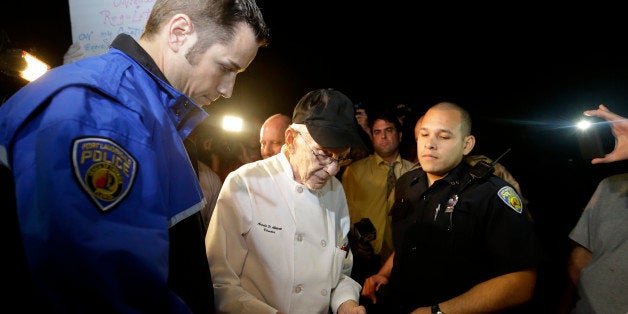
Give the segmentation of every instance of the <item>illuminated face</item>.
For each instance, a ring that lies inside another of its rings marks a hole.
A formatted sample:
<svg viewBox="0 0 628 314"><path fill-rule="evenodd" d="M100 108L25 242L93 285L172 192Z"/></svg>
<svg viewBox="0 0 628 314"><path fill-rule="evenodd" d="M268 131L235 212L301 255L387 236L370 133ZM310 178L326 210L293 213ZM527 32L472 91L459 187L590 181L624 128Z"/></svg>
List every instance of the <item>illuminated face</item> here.
<svg viewBox="0 0 628 314"><path fill-rule="evenodd" d="M374 121L372 128L372 141L375 152L381 157L385 159L388 158L395 158L398 154L398 149L401 139L401 133L396 129L395 124L381 119L378 119Z"/></svg>
<svg viewBox="0 0 628 314"><path fill-rule="evenodd" d="M237 75L245 70L255 57L259 47L252 30L247 24L241 23L236 27L232 40L226 44L217 43L212 45L204 52L197 56L192 64L185 58L171 68L171 73L165 73L170 82L178 89L202 106L207 106L220 97L229 98L231 96ZM196 32L194 36L190 36L189 44L185 44L189 51L192 47L198 34Z"/></svg>
<svg viewBox="0 0 628 314"><path fill-rule="evenodd" d="M311 137L308 132L304 131L300 132L294 131L292 141L294 147L290 157L290 162L292 166L295 177L295 181L299 182L308 188L314 190L322 188L329 179L337 174L341 167L350 161L346 158L349 152L349 148L326 149L319 146Z"/></svg>
<svg viewBox="0 0 628 314"><path fill-rule="evenodd" d="M263 126L260 132L260 150L261 154L264 159L272 156L278 154L281 150L281 148L285 141L285 129L284 124L277 121L271 121Z"/></svg>
<svg viewBox="0 0 628 314"><path fill-rule="evenodd" d="M464 155L468 154L474 146L474 140L473 136L463 136L461 126L461 115L459 111L451 109L445 109L431 108L418 122L415 131L417 146L417 156L422 169L426 172L431 183L446 176L450 170L457 166L462 160Z"/></svg>

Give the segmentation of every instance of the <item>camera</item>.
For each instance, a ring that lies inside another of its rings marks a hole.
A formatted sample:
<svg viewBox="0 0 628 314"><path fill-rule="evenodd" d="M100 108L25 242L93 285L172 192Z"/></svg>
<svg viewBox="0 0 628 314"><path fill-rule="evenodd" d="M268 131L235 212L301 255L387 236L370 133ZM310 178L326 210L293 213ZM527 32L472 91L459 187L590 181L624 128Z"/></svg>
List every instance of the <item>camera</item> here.
<svg viewBox="0 0 628 314"><path fill-rule="evenodd" d="M602 134L603 130L609 128L608 123L599 119L594 119L589 117L580 121L577 125L577 135L582 158L587 159L599 158L605 156L605 143Z"/></svg>
<svg viewBox="0 0 628 314"><path fill-rule="evenodd" d="M354 224L354 235L359 243L368 243L376 239L376 230L369 218L363 218Z"/></svg>

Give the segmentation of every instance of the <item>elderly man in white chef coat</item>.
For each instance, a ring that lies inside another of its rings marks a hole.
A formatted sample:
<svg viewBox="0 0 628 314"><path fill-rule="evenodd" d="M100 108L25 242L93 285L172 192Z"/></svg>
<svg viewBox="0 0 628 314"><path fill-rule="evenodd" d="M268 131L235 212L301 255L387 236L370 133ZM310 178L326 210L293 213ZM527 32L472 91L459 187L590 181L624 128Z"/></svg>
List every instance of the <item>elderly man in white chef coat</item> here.
<svg viewBox="0 0 628 314"><path fill-rule="evenodd" d="M342 185L335 175L343 165L349 162L347 158L350 148L364 146L359 136L352 103L346 95L331 89L320 89L309 92L300 99L293 113L293 123L285 132L285 143L280 153L269 158L244 165L227 176L222 186L206 237L206 250L214 284L215 302L218 312L241 313L360 313L367 313L358 303L361 286L350 277L353 259L349 247L347 235L351 226L346 199Z"/></svg>

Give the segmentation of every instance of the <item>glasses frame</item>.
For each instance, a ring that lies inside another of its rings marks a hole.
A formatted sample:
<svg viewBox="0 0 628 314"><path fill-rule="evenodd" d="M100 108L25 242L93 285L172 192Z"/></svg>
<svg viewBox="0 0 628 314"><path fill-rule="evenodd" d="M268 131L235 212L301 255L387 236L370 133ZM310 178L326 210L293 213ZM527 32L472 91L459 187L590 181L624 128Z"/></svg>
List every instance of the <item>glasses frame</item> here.
<svg viewBox="0 0 628 314"><path fill-rule="evenodd" d="M325 149L321 148L314 149L307 139L298 131L294 131L303 138L303 140L314 156L319 163L325 166L335 163L338 167L342 167L350 164L352 160L350 158L344 157L335 158L322 152Z"/></svg>

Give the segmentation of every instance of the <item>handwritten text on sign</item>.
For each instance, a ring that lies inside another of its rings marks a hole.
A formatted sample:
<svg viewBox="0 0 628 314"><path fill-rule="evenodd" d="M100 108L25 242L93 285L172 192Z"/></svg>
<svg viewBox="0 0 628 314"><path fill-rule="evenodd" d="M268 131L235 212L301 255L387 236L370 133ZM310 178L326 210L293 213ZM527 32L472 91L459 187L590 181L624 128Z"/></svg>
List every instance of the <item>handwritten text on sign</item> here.
<svg viewBox="0 0 628 314"><path fill-rule="evenodd" d="M91 55L100 54L106 52L114 38L121 33L126 33L138 40L144 28L155 0L69 0L73 43L80 43L84 51L86 56Z"/></svg>

